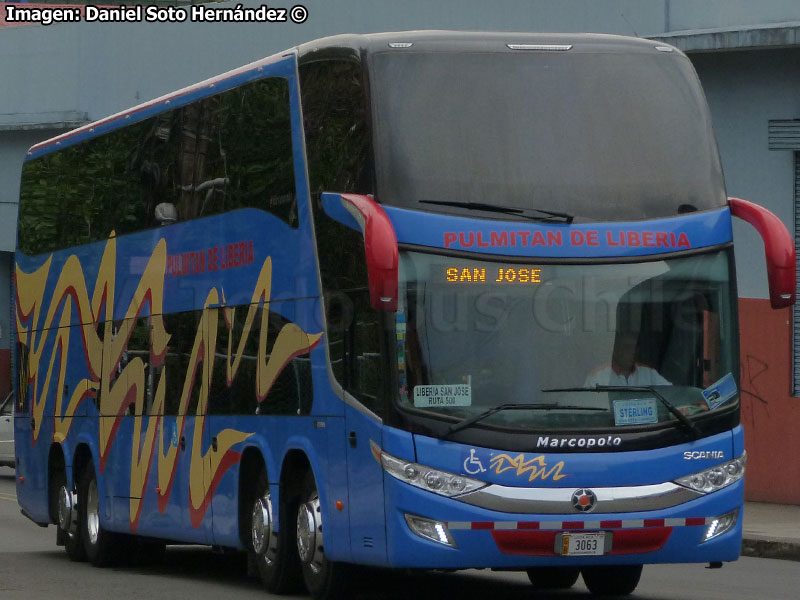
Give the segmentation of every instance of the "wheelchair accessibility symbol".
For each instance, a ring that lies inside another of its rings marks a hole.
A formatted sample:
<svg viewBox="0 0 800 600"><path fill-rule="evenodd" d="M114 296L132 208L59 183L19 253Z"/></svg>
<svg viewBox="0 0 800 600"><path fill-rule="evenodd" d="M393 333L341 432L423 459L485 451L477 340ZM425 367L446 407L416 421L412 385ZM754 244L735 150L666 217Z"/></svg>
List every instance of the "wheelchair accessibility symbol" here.
<svg viewBox="0 0 800 600"><path fill-rule="evenodd" d="M481 462L479 458L475 456L475 448L470 449L470 455L464 461L463 467L465 472L469 474L474 475L486 471Z"/></svg>

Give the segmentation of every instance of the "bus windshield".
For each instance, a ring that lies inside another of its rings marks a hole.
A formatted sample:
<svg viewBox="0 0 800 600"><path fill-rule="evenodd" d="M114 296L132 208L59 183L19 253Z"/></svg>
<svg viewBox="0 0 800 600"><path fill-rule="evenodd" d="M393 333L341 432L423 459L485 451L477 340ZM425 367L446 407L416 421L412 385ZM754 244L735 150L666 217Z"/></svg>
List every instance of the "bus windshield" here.
<svg viewBox="0 0 800 600"><path fill-rule="evenodd" d="M688 60L675 53L583 53L573 50L566 52L429 53L408 51L379 53L371 57L374 99L378 200L383 203L422 210L466 214L464 208L436 206L419 202L468 202L562 211L587 220L617 221L646 219L726 205L723 180L705 100Z"/></svg>
<svg viewBox="0 0 800 600"><path fill-rule="evenodd" d="M398 344L399 400L403 407L426 411L427 416L469 418L501 404L558 404L566 409L500 411L480 421L482 425L523 428L587 429L665 423L677 420L657 394L690 418L735 406L737 362L734 324L735 314L729 286L730 266L726 250L706 254L640 263L564 264L507 263L403 251L400 260L400 303L396 320ZM703 393L719 388L720 379L728 381L729 394L709 403ZM656 386L658 394L643 393L642 386ZM594 386L614 386L613 390L597 391ZM638 387L630 393L618 387Z"/></svg>

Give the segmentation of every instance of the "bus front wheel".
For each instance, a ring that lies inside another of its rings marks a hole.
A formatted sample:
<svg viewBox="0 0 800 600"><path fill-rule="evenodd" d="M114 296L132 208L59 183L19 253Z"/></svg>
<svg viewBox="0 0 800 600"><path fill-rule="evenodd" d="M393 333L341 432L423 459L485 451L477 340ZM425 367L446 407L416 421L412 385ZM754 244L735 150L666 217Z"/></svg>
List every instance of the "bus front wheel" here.
<svg viewBox="0 0 800 600"><path fill-rule="evenodd" d="M620 596L627 595L633 592L639 583L643 567L642 565L627 565L621 566L586 567L581 570L584 582L592 594L604 596Z"/></svg>
<svg viewBox="0 0 800 600"><path fill-rule="evenodd" d="M304 582L311 596L316 600L332 600L349 598L353 579L346 564L330 561L324 554L322 512L319 495L313 475L309 470L304 483L300 506L297 512L297 548L302 568Z"/></svg>

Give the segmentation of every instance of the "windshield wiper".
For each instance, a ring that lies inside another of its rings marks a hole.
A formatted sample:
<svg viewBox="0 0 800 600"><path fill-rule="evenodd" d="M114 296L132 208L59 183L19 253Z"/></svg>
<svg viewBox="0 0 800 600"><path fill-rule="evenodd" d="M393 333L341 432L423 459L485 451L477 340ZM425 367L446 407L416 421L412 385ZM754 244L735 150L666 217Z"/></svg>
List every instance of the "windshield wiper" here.
<svg viewBox="0 0 800 600"><path fill-rule="evenodd" d="M696 424L685 415L672 403L652 386L623 386L601 385L596 385L591 387L556 388L539 390L544 393L555 392L611 392L622 391L649 392L658 398L671 414L675 416L677 420L689 430L695 440L700 438L702 435Z"/></svg>
<svg viewBox="0 0 800 600"><path fill-rule="evenodd" d="M506 410L548 410L557 409L578 410L601 411L607 411L608 409L600 407L589 407L573 405L562 405L553 403L549 404L509 403L496 406L472 417L467 418L451 426L445 434L443 438L472 425L498 412Z"/></svg>
<svg viewBox="0 0 800 600"><path fill-rule="evenodd" d="M537 208L524 208L508 207L497 205L478 202L447 201L427 200L419 200L420 203L464 208L471 210L476 210L521 216L528 219L539 221L551 221L559 219L570 225L573 222L574 216L568 213L553 211ZM531 212L539 213L548 216L544 217L529 214Z"/></svg>

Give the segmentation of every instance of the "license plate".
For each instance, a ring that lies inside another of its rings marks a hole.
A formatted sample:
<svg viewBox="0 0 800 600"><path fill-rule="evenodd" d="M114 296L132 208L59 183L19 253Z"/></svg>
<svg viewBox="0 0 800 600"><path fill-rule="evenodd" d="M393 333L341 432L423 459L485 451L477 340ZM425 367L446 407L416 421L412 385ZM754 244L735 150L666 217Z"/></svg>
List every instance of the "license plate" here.
<svg viewBox="0 0 800 600"><path fill-rule="evenodd" d="M563 556L590 556L603 555L605 551L606 532L596 532L594 533L564 533L561 542L561 546L556 550Z"/></svg>

